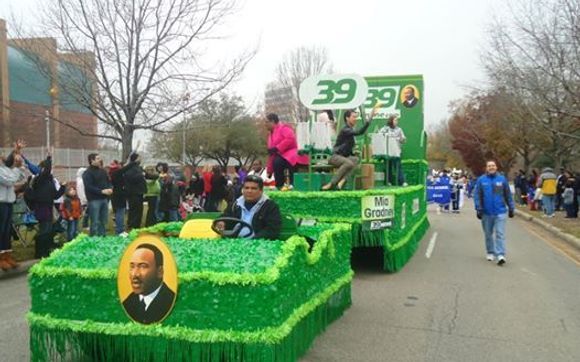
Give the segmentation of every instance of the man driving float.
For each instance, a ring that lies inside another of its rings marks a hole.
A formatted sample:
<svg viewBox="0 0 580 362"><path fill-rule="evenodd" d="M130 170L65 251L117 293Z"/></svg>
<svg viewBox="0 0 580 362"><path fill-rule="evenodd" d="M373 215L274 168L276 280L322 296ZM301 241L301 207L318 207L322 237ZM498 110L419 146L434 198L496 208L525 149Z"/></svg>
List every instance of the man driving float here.
<svg viewBox="0 0 580 362"><path fill-rule="evenodd" d="M242 195L229 207L223 212L222 217L230 217L242 220L252 226L253 231L246 227L242 227L238 235L239 238L268 239L276 239L279 237L282 223L280 211L278 205L266 195L263 192L263 181L261 177L254 175L248 175L244 181L242 189ZM216 224L217 229L224 230L226 226L230 229L237 224L234 222L227 222L221 221Z"/></svg>

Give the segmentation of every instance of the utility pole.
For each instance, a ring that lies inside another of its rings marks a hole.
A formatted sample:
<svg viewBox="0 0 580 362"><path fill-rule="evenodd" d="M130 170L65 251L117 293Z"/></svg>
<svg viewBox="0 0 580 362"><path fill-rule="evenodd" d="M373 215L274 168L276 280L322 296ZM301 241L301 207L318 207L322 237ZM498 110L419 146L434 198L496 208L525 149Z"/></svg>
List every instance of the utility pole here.
<svg viewBox="0 0 580 362"><path fill-rule="evenodd" d="M182 131L182 157L181 157L183 165L187 164L186 163L186 119L187 119L186 115L185 110L187 107L190 96L189 93L186 93L183 98L184 106L183 116Z"/></svg>
<svg viewBox="0 0 580 362"><path fill-rule="evenodd" d="M184 113L182 128L182 162L185 166L186 162L186 118Z"/></svg>
<svg viewBox="0 0 580 362"><path fill-rule="evenodd" d="M49 110L46 110L45 113L46 132L46 142L47 152L50 152L50 115Z"/></svg>

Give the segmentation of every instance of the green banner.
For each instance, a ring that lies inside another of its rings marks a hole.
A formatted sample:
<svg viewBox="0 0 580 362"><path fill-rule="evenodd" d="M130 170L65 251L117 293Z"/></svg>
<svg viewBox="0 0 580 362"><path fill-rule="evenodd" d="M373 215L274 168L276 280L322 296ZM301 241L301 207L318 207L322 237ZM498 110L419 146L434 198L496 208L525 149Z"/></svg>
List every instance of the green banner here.
<svg viewBox="0 0 580 362"><path fill-rule="evenodd" d="M396 114L400 116L399 125L404 131L407 141L402 148L402 159L426 159L426 140L424 136L423 102L424 102L423 81L422 75L411 75L409 76L388 76L366 77L369 91L366 102L364 103L365 113L369 114L377 102L381 103L378 114L376 115L368 132L375 132L385 125L388 116L392 114Z"/></svg>
<svg viewBox="0 0 580 362"><path fill-rule="evenodd" d="M374 106L379 103L378 113L374 118L367 134L357 138L357 144L362 145L365 141L365 137L369 137L368 134L376 132L385 125L389 115L399 115L399 125L403 130L407 139L402 148L401 159L426 160L426 140L424 129L423 102L424 102L423 81L422 75L409 75L407 76L382 76L364 77L368 85L367 99L362 106L365 110L365 117L368 118ZM344 126L343 111L338 113L339 129ZM357 124L357 128L362 126L362 121Z"/></svg>
<svg viewBox="0 0 580 362"><path fill-rule="evenodd" d="M423 108L424 96L422 75L394 76L375 76L363 78L355 74L323 74L310 77L301 83L299 94L301 102L308 108L315 111L330 109L337 111L338 130L344 126L343 114L345 110L355 108L364 109L364 119L368 119L373 108L377 108L377 112L367 133L357 138L357 145L370 144L370 133L376 133L384 126L390 117L396 115L399 119L399 124L406 136L406 143L402 146L401 159L420 160L426 159L426 136L424 130ZM396 151L389 154L399 154L398 145ZM362 122L359 122L358 127L362 126Z"/></svg>

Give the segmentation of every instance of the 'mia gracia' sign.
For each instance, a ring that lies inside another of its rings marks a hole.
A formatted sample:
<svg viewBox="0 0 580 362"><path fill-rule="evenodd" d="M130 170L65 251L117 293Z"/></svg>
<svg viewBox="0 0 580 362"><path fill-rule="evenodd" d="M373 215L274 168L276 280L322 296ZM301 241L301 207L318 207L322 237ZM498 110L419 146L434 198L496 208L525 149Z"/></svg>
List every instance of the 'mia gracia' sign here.
<svg viewBox="0 0 580 362"><path fill-rule="evenodd" d="M392 225L392 221L394 214L395 199L394 195L380 195L376 196L366 196L361 198L361 218L366 229L373 230L383 229Z"/></svg>

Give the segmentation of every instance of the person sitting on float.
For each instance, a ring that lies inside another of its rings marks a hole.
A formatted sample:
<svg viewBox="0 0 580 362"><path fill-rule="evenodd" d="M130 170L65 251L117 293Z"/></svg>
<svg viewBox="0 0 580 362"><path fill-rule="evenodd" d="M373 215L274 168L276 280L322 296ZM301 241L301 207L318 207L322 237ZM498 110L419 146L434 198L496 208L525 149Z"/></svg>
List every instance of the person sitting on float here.
<svg viewBox="0 0 580 362"><path fill-rule="evenodd" d="M274 113L271 113L266 116L265 126L269 133L267 143L269 156L267 162L268 176L274 175L275 182L278 189L282 189L287 184L286 186L293 184L293 178L294 170L297 164L308 164L307 156L298 154L298 143L293 129L287 124L280 122L278 115Z"/></svg>
<svg viewBox="0 0 580 362"><path fill-rule="evenodd" d="M378 111L378 107L374 107L369 118L362 127L356 130L354 128L357 122L358 114L356 110L347 110L344 114L345 125L341 130L337 137L333 150L333 154L327 163L338 168L336 173L328 184L322 186L322 191L325 191L337 188L342 189L348 177L357 165L359 161L358 157L354 156L355 137L364 134L368 129L373 118Z"/></svg>
<svg viewBox="0 0 580 362"><path fill-rule="evenodd" d="M263 192L264 184L262 178L256 175L248 175L244 181L242 189L242 195L230 206L223 213L220 218L216 219L215 227L219 233L223 236L258 239L278 239L281 231L282 219L278 205L265 194ZM233 232L225 233L226 230L231 230Z"/></svg>

